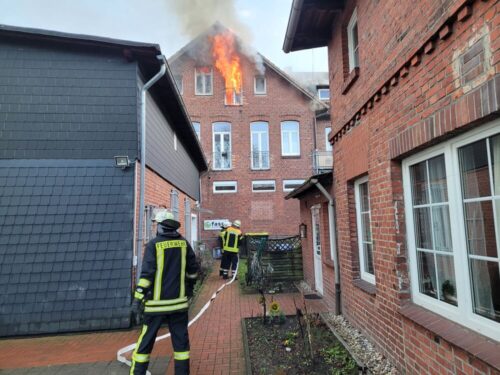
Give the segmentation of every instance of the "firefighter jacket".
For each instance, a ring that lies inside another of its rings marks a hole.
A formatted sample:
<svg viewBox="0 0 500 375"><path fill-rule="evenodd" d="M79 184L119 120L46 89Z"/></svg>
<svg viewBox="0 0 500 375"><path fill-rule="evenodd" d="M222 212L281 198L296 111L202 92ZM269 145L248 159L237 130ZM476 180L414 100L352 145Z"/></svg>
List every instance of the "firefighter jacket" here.
<svg viewBox="0 0 500 375"><path fill-rule="evenodd" d="M223 228L219 234L218 241L219 239L219 246L221 249L222 250L224 246L225 235L227 231L227 230L225 227L224 230Z"/></svg>
<svg viewBox="0 0 500 375"><path fill-rule="evenodd" d="M233 227L229 227L224 234L223 239L223 251L233 252L234 253L238 253L239 249L240 243L243 237L240 229Z"/></svg>
<svg viewBox="0 0 500 375"><path fill-rule="evenodd" d="M197 277L198 268L193 250L190 245L176 230L159 224L159 234L146 245L140 279L133 297L145 302L144 314L166 314L188 310L188 301Z"/></svg>

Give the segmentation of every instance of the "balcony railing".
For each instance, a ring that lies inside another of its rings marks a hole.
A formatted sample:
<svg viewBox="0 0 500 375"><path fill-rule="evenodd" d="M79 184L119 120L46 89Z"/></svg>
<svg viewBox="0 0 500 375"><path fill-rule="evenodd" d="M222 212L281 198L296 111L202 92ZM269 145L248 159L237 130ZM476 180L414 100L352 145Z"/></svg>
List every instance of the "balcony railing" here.
<svg viewBox="0 0 500 375"><path fill-rule="evenodd" d="M251 169L256 170L265 170L270 169L270 155L269 151L252 151L251 154Z"/></svg>
<svg viewBox="0 0 500 375"><path fill-rule="evenodd" d="M213 164L212 169L215 170L229 170L232 168L231 157L231 153L232 152L229 151L225 152L217 152L213 153Z"/></svg>
<svg viewBox="0 0 500 375"><path fill-rule="evenodd" d="M317 174L331 171L333 168L333 155L332 151L314 151L312 155L313 155L313 166L314 174Z"/></svg>

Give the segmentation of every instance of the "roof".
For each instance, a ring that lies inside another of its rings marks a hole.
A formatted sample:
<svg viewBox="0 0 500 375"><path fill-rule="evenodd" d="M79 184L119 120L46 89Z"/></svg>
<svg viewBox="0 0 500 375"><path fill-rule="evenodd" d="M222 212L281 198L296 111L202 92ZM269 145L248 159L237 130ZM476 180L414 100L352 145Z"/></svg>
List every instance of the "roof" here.
<svg viewBox="0 0 500 375"><path fill-rule="evenodd" d="M259 53L255 53L261 58L264 65L268 67L285 80L309 99L313 101L319 105L319 108L328 108L327 104L322 102L312 93L300 84L300 83L278 67L267 58ZM218 22L216 23L192 40L178 51L171 56L168 60L169 64L172 65L180 58L185 55L198 44L203 43L207 36L226 31L232 31ZM245 51L251 49L246 47L243 41L235 34L239 44L244 46Z"/></svg>
<svg viewBox="0 0 500 375"><path fill-rule="evenodd" d="M340 13L344 7L344 0L293 0L290 15L283 46L283 51L286 53L294 51L327 46L331 36L332 24L337 13Z"/></svg>
<svg viewBox="0 0 500 375"><path fill-rule="evenodd" d="M333 181L333 172L328 172L326 173L318 174L312 176L301 185L285 196L285 199L290 199L294 198L298 199L305 194L315 187L316 182L319 182L321 185L326 186L331 185Z"/></svg>
<svg viewBox="0 0 500 375"><path fill-rule="evenodd" d="M156 44L137 42L88 35L67 33L55 31L11 26L0 24L0 36L24 40L88 48L101 48L121 54L129 61L137 61L144 79L148 80L158 72L162 64L162 60L157 58L161 53L160 45ZM209 169L204 155L181 96L178 92L171 72L167 64L167 72L150 90L160 108L169 115L170 124L175 130L179 138L190 152L192 159L200 172Z"/></svg>

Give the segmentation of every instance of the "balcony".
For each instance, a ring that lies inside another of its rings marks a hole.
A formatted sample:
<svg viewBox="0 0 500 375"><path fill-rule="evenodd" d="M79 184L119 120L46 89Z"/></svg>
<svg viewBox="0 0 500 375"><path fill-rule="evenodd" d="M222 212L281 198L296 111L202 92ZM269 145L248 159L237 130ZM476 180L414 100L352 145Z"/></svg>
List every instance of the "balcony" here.
<svg viewBox="0 0 500 375"><path fill-rule="evenodd" d="M324 173L327 172L332 171L333 167L333 155L332 151L314 151L312 155L313 157L313 168L314 174Z"/></svg>
<svg viewBox="0 0 500 375"><path fill-rule="evenodd" d="M214 152L213 155L213 161L212 170L230 170L232 167L231 157L232 155L230 151L226 151L220 152Z"/></svg>
<svg viewBox="0 0 500 375"><path fill-rule="evenodd" d="M269 151L255 151L251 152L251 169L254 170L266 170L270 169L270 155Z"/></svg>

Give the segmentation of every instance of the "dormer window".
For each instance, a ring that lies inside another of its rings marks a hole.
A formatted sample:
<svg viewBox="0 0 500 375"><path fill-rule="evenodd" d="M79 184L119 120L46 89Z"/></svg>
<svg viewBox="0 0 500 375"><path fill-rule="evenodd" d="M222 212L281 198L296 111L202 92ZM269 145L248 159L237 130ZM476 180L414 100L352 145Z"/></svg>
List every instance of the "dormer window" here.
<svg viewBox="0 0 500 375"><path fill-rule="evenodd" d="M211 67L199 67L195 69L195 95L212 95L213 91L212 83L213 81L213 72Z"/></svg>
<svg viewBox="0 0 500 375"><path fill-rule="evenodd" d="M255 95L264 95L267 93L266 80L265 76L261 75L257 75L259 76L255 76L254 83L254 91Z"/></svg>
<svg viewBox="0 0 500 375"><path fill-rule="evenodd" d="M330 99L330 89L328 88L319 88L318 91L318 98L323 101L326 101Z"/></svg>

